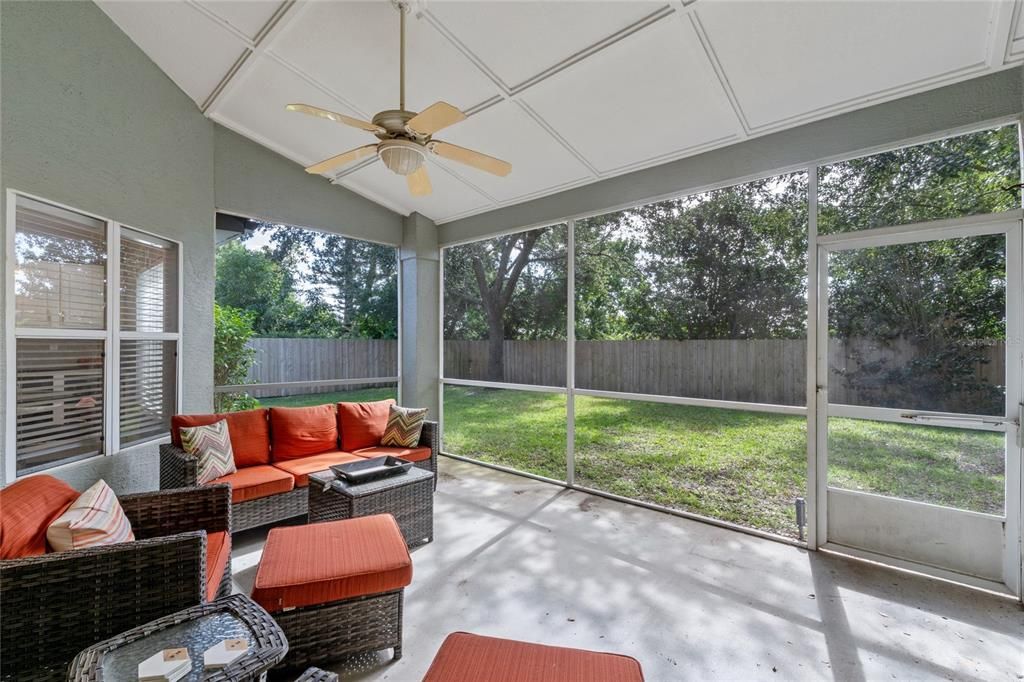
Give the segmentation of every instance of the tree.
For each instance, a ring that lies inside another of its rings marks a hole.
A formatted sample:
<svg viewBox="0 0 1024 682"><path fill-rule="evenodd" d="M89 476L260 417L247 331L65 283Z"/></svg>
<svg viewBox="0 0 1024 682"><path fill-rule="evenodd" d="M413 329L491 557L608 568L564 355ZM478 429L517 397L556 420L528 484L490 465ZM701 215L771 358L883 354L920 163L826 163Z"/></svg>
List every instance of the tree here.
<svg viewBox="0 0 1024 682"><path fill-rule="evenodd" d="M214 303L215 336L214 341L214 386L238 385L248 383L248 373L254 361L255 351L247 345L254 332L253 325L253 314L246 311ZM254 408L258 403L255 399L243 393L216 393L215 398L215 410L221 413Z"/></svg>
<svg viewBox="0 0 1024 682"><path fill-rule="evenodd" d="M247 249L241 242L231 240L217 249L215 300L221 305L247 311L252 314L252 323L256 334L262 336L284 336L301 335L304 306L297 298L294 289L294 280L287 269L264 253Z"/></svg>

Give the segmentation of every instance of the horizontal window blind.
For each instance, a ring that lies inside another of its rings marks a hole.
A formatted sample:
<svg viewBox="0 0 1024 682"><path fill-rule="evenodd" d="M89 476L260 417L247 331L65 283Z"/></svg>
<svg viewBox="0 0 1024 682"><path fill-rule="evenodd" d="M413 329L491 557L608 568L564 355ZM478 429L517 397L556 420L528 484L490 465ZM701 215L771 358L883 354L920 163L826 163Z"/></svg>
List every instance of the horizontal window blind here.
<svg viewBox="0 0 1024 682"><path fill-rule="evenodd" d="M16 426L17 474L21 475L59 464L99 454L103 452L104 376L104 342L100 340L23 339L16 341Z"/></svg>
<svg viewBox="0 0 1024 682"><path fill-rule="evenodd" d="M122 229L120 245L120 322L122 331L147 332L177 332L178 252L175 244L127 229Z"/></svg>
<svg viewBox="0 0 1024 682"><path fill-rule="evenodd" d="M85 329L96 330L105 328L107 261L106 222L19 196L16 206L15 227L15 322L18 327L61 329Z"/></svg>
<svg viewBox="0 0 1024 682"><path fill-rule="evenodd" d="M119 400L120 447L124 447L168 433L176 402L176 341L138 340L123 340L120 345L119 378Z"/></svg>

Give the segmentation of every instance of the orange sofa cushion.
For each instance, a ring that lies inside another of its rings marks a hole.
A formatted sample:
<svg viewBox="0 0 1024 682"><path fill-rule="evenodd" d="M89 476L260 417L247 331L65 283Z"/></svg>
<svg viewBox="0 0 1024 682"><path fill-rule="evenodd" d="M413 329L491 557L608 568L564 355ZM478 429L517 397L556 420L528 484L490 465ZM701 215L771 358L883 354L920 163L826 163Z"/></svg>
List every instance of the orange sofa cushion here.
<svg viewBox="0 0 1024 682"><path fill-rule="evenodd" d="M389 413L389 407L396 402L392 399L379 401L355 403L343 402L337 404L337 414L338 428L341 438L341 449L350 452L360 449L379 445L387 424Z"/></svg>
<svg viewBox="0 0 1024 682"><path fill-rule="evenodd" d="M302 458L277 462L273 465L278 469L294 478L295 487L307 487L309 474L325 470L336 464L342 464L350 462L361 461L362 458L347 452L335 451L323 453Z"/></svg>
<svg viewBox="0 0 1024 682"><path fill-rule="evenodd" d="M270 463L270 434L267 408L257 409L230 413L195 415L176 415L171 418L171 435L173 444L180 448L182 444L179 428L210 425L222 419L227 421L229 434L236 468L241 468Z"/></svg>
<svg viewBox="0 0 1024 682"><path fill-rule="evenodd" d="M234 473L212 480L209 484L228 483L232 485L232 503L243 502L290 491L295 487L293 476L270 465L260 465L243 468Z"/></svg>
<svg viewBox="0 0 1024 682"><path fill-rule="evenodd" d="M270 414L273 458L275 463L285 460L295 459L338 449L338 443L336 408L331 404L292 408L284 407L271 407Z"/></svg>
<svg viewBox="0 0 1024 682"><path fill-rule="evenodd" d="M211 601L216 598L217 591L220 586L227 563L230 559L231 547L231 539L229 534L223 531L208 534L207 539L206 588L207 600Z"/></svg>
<svg viewBox="0 0 1024 682"><path fill-rule="evenodd" d="M417 462L430 459L432 453L430 448L409 448L378 446L357 450L354 454L366 458L389 456L397 457L412 462Z"/></svg>
<svg viewBox="0 0 1024 682"><path fill-rule="evenodd" d="M623 655L544 645L456 632L447 637L439 650L422 682L464 682L468 680L486 680L493 682L640 682L644 680L641 665L633 658Z"/></svg>
<svg viewBox="0 0 1024 682"><path fill-rule="evenodd" d="M405 540L393 516L386 514L298 526L279 527L270 529L256 575L251 598L270 612L278 612L288 608L317 605L360 596L397 590L408 585L412 578L412 564Z"/></svg>
<svg viewBox="0 0 1024 682"><path fill-rule="evenodd" d="M37 475L18 480L0 491L0 559L13 559L44 554L47 550L46 535L48 526L79 498L79 493L65 482L48 475Z"/></svg>

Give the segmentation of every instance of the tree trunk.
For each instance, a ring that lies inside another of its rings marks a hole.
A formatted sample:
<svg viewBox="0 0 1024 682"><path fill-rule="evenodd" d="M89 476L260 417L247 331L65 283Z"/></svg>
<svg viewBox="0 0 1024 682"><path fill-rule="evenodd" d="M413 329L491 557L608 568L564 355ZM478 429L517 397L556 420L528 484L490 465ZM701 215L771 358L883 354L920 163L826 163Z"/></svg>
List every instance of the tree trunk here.
<svg viewBox="0 0 1024 682"><path fill-rule="evenodd" d="M488 336L488 352L487 379L491 381L504 382L504 376L503 354L504 336L504 330L501 318L493 319L489 320L488 327L489 331Z"/></svg>

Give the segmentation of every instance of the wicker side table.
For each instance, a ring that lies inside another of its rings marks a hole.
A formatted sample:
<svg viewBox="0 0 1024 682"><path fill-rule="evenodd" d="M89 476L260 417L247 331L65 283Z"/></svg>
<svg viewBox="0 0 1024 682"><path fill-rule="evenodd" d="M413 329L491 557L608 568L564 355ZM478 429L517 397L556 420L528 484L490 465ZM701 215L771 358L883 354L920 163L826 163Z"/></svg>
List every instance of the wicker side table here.
<svg viewBox="0 0 1024 682"><path fill-rule="evenodd" d="M167 648L187 647L193 664L192 671L181 680L212 682L244 681L265 679L265 672L285 658L289 646L282 629L266 611L246 596L236 594L180 611L137 627L85 649L76 656L68 669L68 681L73 682L120 682L137 678L137 665L153 654ZM206 673L203 668L203 653L209 647L228 638L248 639L249 649L247 653L221 670Z"/></svg>
<svg viewBox="0 0 1024 682"><path fill-rule="evenodd" d="M330 469L309 475L309 523L339 520L385 513L393 514L409 547L430 543L433 538L433 473L414 467L403 474L356 485L337 478Z"/></svg>

